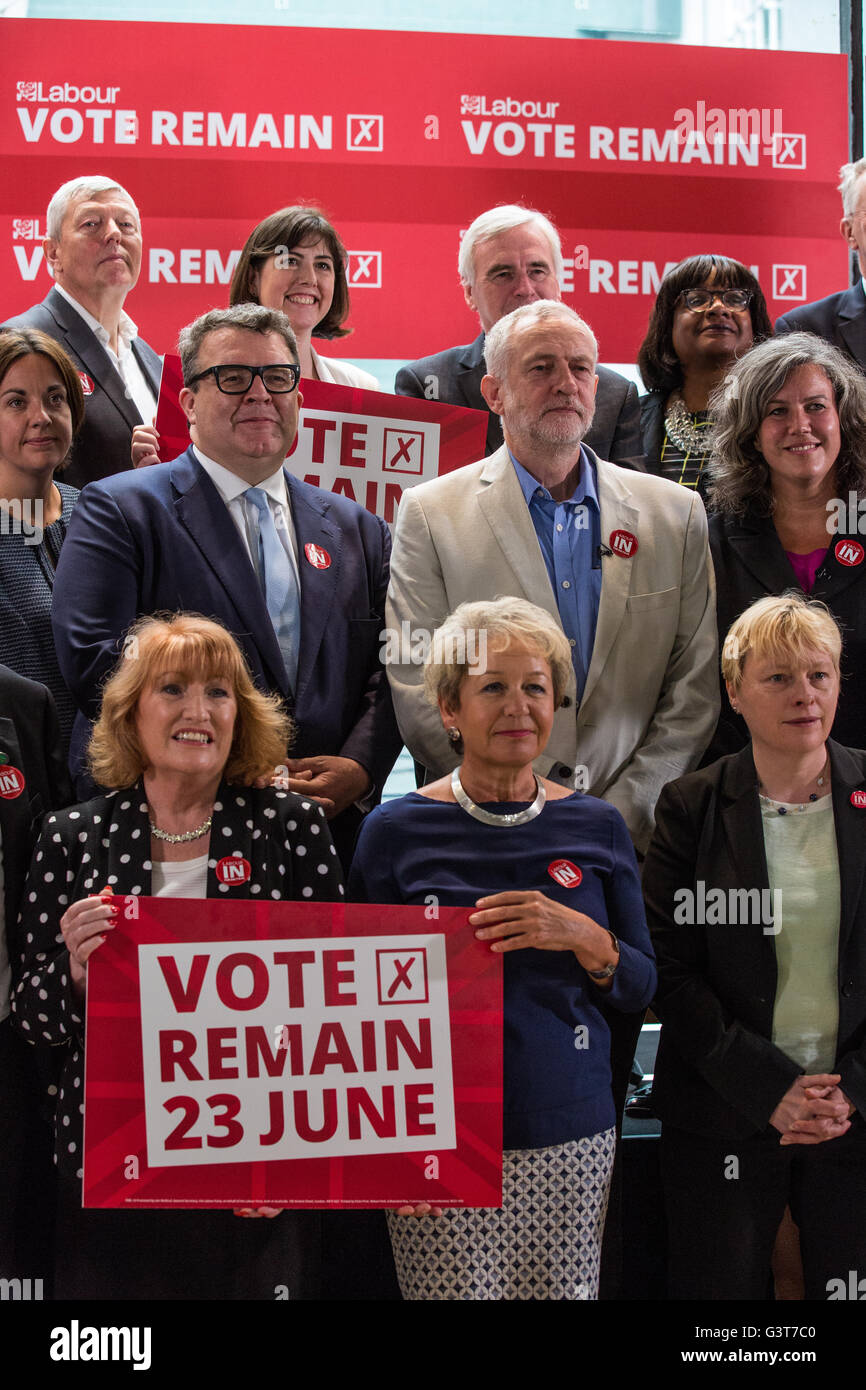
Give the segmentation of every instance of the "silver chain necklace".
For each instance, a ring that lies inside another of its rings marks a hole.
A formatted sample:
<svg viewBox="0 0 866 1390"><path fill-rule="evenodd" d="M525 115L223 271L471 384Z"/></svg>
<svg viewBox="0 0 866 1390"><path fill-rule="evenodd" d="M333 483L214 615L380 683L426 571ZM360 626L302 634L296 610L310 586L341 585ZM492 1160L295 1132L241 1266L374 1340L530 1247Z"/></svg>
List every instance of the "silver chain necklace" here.
<svg viewBox="0 0 866 1390"><path fill-rule="evenodd" d="M696 423L695 412L690 412L684 402L681 392L677 390L671 394L664 420L666 434L670 440L686 453L706 453L710 451L712 422L703 425Z"/></svg>
<svg viewBox="0 0 866 1390"><path fill-rule="evenodd" d="M539 815L546 801L546 794L543 784L535 773L536 796L531 805L518 812L496 814L485 810L477 805L464 790L459 775L459 769L455 767L451 779L451 787L457 802L465 812L482 823L502 827L509 827L524 824Z"/></svg>
<svg viewBox="0 0 866 1390"><path fill-rule="evenodd" d="M171 833L158 828L152 819L148 819L152 835L157 839L165 842L175 844L191 842L202 837L211 829L213 816L211 815L198 827L192 830L177 834Z"/></svg>

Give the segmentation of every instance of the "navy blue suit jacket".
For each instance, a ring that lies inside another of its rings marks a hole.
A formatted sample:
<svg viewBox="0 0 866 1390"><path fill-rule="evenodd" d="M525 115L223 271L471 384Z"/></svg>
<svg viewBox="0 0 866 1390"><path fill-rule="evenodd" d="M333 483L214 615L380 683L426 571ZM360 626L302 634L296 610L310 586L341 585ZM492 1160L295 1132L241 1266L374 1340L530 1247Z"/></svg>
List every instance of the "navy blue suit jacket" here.
<svg viewBox="0 0 866 1390"><path fill-rule="evenodd" d="M297 688L291 692L281 654L258 580L228 510L191 449L172 462L127 472L89 485L82 491L61 555L54 588L53 621L60 668L81 709L90 719L98 712L100 684L116 662L124 633L137 617L163 610L191 610L222 621L240 641L257 686L282 695L299 728L292 755L338 754L360 762L380 790L401 745L379 649L389 568L390 534L384 522L347 499L286 476L298 548L302 616ZM315 568L304 552L312 544L331 557L327 568Z"/></svg>
<svg viewBox="0 0 866 1390"><path fill-rule="evenodd" d="M39 329L55 339L71 358L75 366L92 381L92 393L85 397L85 421L74 443L63 481L81 489L88 482L131 468L131 437L134 426L142 422L139 412L105 349L82 317L53 286L43 301L5 322L2 327ZM133 342L133 352L154 393L158 393L162 363L155 351L140 337Z"/></svg>
<svg viewBox="0 0 866 1390"><path fill-rule="evenodd" d="M777 336L796 331L810 332L825 339L843 351L862 368L866 368L866 299L861 283L815 302L791 309L777 320L774 330Z"/></svg>

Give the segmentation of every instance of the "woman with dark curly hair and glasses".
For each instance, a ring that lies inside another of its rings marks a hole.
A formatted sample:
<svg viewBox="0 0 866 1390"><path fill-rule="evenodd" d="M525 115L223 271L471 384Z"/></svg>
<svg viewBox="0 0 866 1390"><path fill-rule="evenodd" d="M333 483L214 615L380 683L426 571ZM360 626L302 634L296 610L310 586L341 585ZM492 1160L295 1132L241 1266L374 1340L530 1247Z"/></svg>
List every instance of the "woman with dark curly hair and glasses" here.
<svg viewBox="0 0 866 1390"><path fill-rule="evenodd" d="M735 366L713 403L717 423L710 472L710 543L716 578L719 633L726 632L735 618L755 600L796 588L825 603L842 628L845 637L840 694L832 737L849 747L866 745L866 542L860 528L860 499L866 497L866 379L844 354L813 334L794 333L760 344ZM738 750L748 741L747 729L722 690L722 713L707 759ZM862 530L866 533L866 505L864 501Z"/></svg>
<svg viewBox="0 0 866 1390"><path fill-rule="evenodd" d="M759 282L743 264L724 256L709 254L684 259L663 278L638 357L638 367L649 394L641 401L643 442L648 470L697 490L706 501L705 466L709 456L712 416L708 400L733 362L749 350L753 343L771 336L772 328Z"/></svg>

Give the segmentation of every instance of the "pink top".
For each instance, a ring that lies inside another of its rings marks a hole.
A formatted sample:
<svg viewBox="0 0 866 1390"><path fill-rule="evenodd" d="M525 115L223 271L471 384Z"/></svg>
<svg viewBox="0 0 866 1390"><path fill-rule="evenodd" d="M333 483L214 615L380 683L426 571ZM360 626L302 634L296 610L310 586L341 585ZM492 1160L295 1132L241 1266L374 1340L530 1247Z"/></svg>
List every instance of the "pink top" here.
<svg viewBox="0 0 866 1390"><path fill-rule="evenodd" d="M814 586L816 572L827 554L827 549L823 548L804 554L798 554L791 552L786 552L787 557L793 569L798 582L805 593L810 593Z"/></svg>

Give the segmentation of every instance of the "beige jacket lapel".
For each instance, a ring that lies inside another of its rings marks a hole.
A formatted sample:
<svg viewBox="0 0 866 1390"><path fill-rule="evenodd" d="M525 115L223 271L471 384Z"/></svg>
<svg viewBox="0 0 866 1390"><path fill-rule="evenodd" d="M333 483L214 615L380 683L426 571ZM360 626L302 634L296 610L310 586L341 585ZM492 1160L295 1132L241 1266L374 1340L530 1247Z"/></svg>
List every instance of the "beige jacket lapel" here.
<svg viewBox="0 0 866 1390"><path fill-rule="evenodd" d="M558 620L558 611L543 557L529 511L507 449L503 447L488 459L480 476L482 486L478 499L480 509L489 526L505 562L503 569L503 596L511 593L523 597L547 611ZM506 568L513 577L506 579Z"/></svg>
<svg viewBox="0 0 866 1390"><path fill-rule="evenodd" d="M630 590L634 557L628 558L617 554L604 557L601 593L593 651L581 703L583 708L600 680L621 627ZM601 523L601 542L603 549L610 546L610 537L617 530L627 531L639 539L639 510L633 503L625 473L590 455L596 464Z"/></svg>

